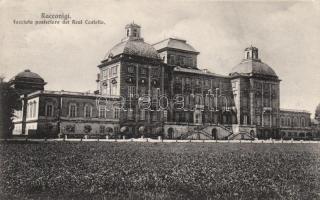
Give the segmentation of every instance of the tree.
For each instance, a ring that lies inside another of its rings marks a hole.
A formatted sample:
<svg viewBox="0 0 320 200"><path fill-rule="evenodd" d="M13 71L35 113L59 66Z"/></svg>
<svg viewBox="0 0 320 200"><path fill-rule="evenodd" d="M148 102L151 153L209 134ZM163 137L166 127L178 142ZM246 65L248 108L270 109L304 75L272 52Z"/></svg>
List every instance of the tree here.
<svg viewBox="0 0 320 200"><path fill-rule="evenodd" d="M21 107L21 102L19 96L19 95L13 88L12 89L8 83L3 81L5 79L1 78L0 83L0 138L6 138L11 136L14 127L13 120L12 122L14 115L14 110L20 110L22 106Z"/></svg>
<svg viewBox="0 0 320 200"><path fill-rule="evenodd" d="M316 119L320 120L320 103L319 103L316 109L315 114L315 119Z"/></svg>

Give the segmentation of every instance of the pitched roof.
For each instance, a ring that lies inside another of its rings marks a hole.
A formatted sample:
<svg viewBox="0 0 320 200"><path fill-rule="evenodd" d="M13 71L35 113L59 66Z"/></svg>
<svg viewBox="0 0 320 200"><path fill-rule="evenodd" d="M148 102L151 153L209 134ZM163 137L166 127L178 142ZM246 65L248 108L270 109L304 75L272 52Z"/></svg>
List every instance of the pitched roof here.
<svg viewBox="0 0 320 200"><path fill-rule="evenodd" d="M154 48L158 50L159 51L163 50L161 49L169 48L181 50L195 53L199 54L199 53L196 49L186 42L186 40L174 38L167 38L157 43L153 44Z"/></svg>
<svg viewBox="0 0 320 200"><path fill-rule="evenodd" d="M126 40L121 42L117 44L108 51L105 57L106 60L109 57L113 57L122 54L126 54L139 56L144 57L159 59L160 58L156 49L151 45L145 42L141 39L134 39L136 40L129 39L131 40Z"/></svg>
<svg viewBox="0 0 320 200"><path fill-rule="evenodd" d="M272 76L277 77L276 73L275 72L271 67L264 63L258 60L244 59L241 63L235 66L231 71L230 75L237 74L256 74Z"/></svg>

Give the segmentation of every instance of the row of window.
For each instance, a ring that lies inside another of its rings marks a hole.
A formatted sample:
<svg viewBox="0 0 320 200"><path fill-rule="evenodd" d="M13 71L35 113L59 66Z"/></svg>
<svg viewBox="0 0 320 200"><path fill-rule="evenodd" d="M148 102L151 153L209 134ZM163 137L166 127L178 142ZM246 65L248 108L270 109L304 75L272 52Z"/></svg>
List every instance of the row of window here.
<svg viewBox="0 0 320 200"><path fill-rule="evenodd" d="M158 112L153 112L151 115L151 120L154 121L158 121L160 118L160 113ZM140 116L139 114L139 120L146 120L146 110L142 109L141 109L139 111ZM130 120L134 120L134 113L133 109L128 109L127 114L127 119Z"/></svg>
<svg viewBox="0 0 320 200"><path fill-rule="evenodd" d="M68 116L72 118L74 117L78 117L78 108L76 104L73 103L69 105L68 114ZM45 116L52 117L54 113L54 107L52 103L47 103L45 109ZM91 105L85 105L84 108L84 117L89 118L93 117L92 116L92 109L93 109ZM106 118L108 109L107 110L106 106L99 106L98 110L99 116L99 118ZM120 115L120 109L116 108L114 110L114 116L112 116L116 119L119 119Z"/></svg>
<svg viewBox="0 0 320 200"><path fill-rule="evenodd" d="M199 87L203 86L207 88L219 88L221 86L226 88L229 86L226 84L224 85L223 83L218 80L211 80L209 79L205 80L197 78L185 77L181 77L177 76L176 78L175 76L175 82L178 86L179 85L181 84L181 86L184 85L186 87L190 86L190 87L194 85Z"/></svg>
<svg viewBox="0 0 320 200"><path fill-rule="evenodd" d="M273 115L268 114L264 114L263 117L263 119L260 115L256 115L256 123L259 127L261 125L265 126L268 126L273 125L273 126L277 125L277 118L272 116Z"/></svg>
<svg viewBox="0 0 320 200"><path fill-rule="evenodd" d="M154 76L159 76L160 74L160 68L152 68L150 72L151 75ZM129 65L127 69L128 73L133 74L135 74L136 70L136 66L132 65ZM145 75L147 74L148 70L148 68L144 67L140 67L137 69L140 69L140 74Z"/></svg>
<svg viewBox="0 0 320 200"><path fill-rule="evenodd" d="M281 132L283 138L284 137L293 137L295 138L300 137L298 138L312 137L312 134L310 132L306 133L302 132L298 133L299 132L286 132L288 133L284 132Z"/></svg>
<svg viewBox="0 0 320 200"><path fill-rule="evenodd" d="M174 65L185 66L196 66L196 60L192 60L194 59L192 57L188 57L180 55L169 55L168 58L168 64Z"/></svg>
<svg viewBox="0 0 320 200"><path fill-rule="evenodd" d="M136 94L136 88L138 87L134 86L128 86L128 95L129 97L133 97L136 96L137 92ZM152 88L151 92L151 96L153 97L157 97L160 96L160 88ZM140 91L139 95L142 96L142 95L146 95L148 92L146 87L140 87Z"/></svg>
<svg viewBox="0 0 320 200"><path fill-rule="evenodd" d="M108 68L102 71L102 78L105 79L115 77L117 74L118 66L114 66L110 68Z"/></svg>
<svg viewBox="0 0 320 200"><path fill-rule="evenodd" d="M118 95L118 85L115 81L113 84L111 80L109 84L108 83L101 88L102 92L102 94L107 95Z"/></svg>
<svg viewBox="0 0 320 200"><path fill-rule="evenodd" d="M99 128L99 133L103 134L107 134L118 133L119 131L119 127L114 127L114 129L111 127L106 126L102 125L100 125ZM67 125L65 128L66 131L70 133L72 133L76 132L76 127L73 123L73 125ZM83 128L83 132L88 133L92 132L92 128L91 125L85 125Z"/></svg>
<svg viewBox="0 0 320 200"><path fill-rule="evenodd" d="M281 117L281 126L297 126L301 125L299 126L304 127L307 125L304 117L302 117L300 118L300 122L299 124L299 119L296 117L293 118L293 120L289 117Z"/></svg>

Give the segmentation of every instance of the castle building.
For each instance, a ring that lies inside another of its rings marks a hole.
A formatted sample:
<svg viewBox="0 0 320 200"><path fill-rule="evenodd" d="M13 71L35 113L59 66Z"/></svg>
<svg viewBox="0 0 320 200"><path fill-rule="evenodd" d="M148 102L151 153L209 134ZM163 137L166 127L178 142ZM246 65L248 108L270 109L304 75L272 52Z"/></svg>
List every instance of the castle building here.
<svg viewBox="0 0 320 200"><path fill-rule="evenodd" d="M310 125L310 113L303 111L280 110L280 80L274 70L260 59L258 48L251 46L244 50L244 57L240 63L234 67L228 75L220 75L198 67L197 57L200 53L185 40L174 38L168 38L152 45L143 41L140 25L132 23L125 26L125 37L108 51L105 57L98 66L97 82L98 90L94 94L60 91L48 91L43 88L45 81L38 75L29 71L22 72L13 78L11 82L12 86L20 90L21 99L24 103L23 109L16 114L14 135L34 135L40 137L56 137L60 134L72 136L107 136L116 137L123 135L130 137L138 137L142 135L146 135L151 137L160 135L166 138L185 139L246 139L289 138L311 139L313 135Z"/></svg>

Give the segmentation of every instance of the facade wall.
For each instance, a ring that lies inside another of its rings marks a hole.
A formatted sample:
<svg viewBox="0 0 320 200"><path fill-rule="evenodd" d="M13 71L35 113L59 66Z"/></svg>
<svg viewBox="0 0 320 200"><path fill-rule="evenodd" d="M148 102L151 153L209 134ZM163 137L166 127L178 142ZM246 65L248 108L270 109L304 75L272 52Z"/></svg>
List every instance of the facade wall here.
<svg viewBox="0 0 320 200"><path fill-rule="evenodd" d="M178 66L185 67L197 68L197 54L186 52L179 51L175 50L168 50L166 51L165 51L167 64L174 65Z"/></svg>
<svg viewBox="0 0 320 200"><path fill-rule="evenodd" d="M208 125L204 127L201 131L197 131L197 127L198 127L196 124L178 123L169 122L164 125L164 136L165 138L174 139L180 138L185 139L227 139L230 134L230 130L228 130L223 127L216 125Z"/></svg>
<svg viewBox="0 0 320 200"><path fill-rule="evenodd" d="M120 80L121 68L121 64L122 63L119 62L106 66L100 68L100 76L99 81L100 91L102 95L116 95L114 96L120 95Z"/></svg>
<svg viewBox="0 0 320 200"><path fill-rule="evenodd" d="M312 129L313 128L309 125L311 124L310 117L310 113L302 111L286 110L281 110L280 113L280 130L282 138L287 139L307 139L316 138L317 136Z"/></svg>

